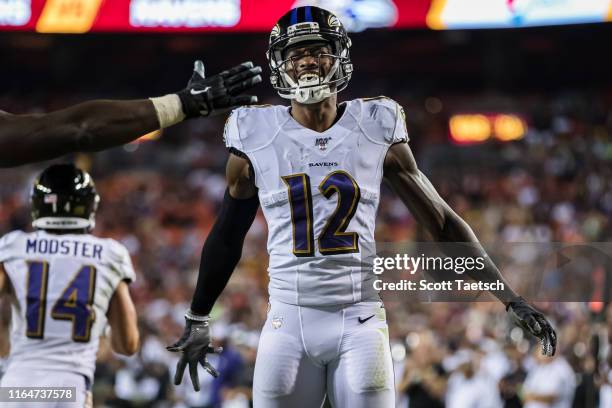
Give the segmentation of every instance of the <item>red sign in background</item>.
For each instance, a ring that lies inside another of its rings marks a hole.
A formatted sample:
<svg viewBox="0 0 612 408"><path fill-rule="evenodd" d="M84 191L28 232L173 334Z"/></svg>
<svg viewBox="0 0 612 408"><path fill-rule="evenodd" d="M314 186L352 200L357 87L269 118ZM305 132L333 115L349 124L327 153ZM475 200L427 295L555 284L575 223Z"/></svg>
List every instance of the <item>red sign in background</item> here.
<svg viewBox="0 0 612 408"><path fill-rule="evenodd" d="M175 1L173 8L175 17L182 17L169 22L164 20L167 16L162 13L157 15L161 21L159 24L134 24L135 4L155 7L164 4L163 0L0 0L0 30L6 30L52 32L87 32L91 31L106 32L153 31L157 32L196 31L269 31L278 18L295 5L312 3L293 0L228 0L226 9L238 16L237 10L239 6L239 16L233 24L220 24L215 21L206 21L200 24L188 12L190 6L198 5L196 0ZM411 27L425 27L427 14L432 0L375 0L371 5L384 4L389 8L395 8L393 22L384 25L398 28ZM224 2L199 0L203 3L213 7ZM31 17L24 24L23 17L27 8ZM167 0L165 4L173 4ZM363 5L368 2L359 2Z"/></svg>
<svg viewBox="0 0 612 408"><path fill-rule="evenodd" d="M0 0L0 30L36 31L46 33L63 33L152 31L156 32L199 31L269 31L279 17L294 6L318 4L324 6L328 3L351 32L374 27L407 28L420 28L427 27L437 29L454 28L516 27L533 25L566 24L612 21L612 0L593 0L586 2L579 0L566 0L571 7L564 8L559 3L536 0L524 0L521 7L508 0L339 0L333 2L305 0ZM484 4L488 4L488 13L478 13Z"/></svg>

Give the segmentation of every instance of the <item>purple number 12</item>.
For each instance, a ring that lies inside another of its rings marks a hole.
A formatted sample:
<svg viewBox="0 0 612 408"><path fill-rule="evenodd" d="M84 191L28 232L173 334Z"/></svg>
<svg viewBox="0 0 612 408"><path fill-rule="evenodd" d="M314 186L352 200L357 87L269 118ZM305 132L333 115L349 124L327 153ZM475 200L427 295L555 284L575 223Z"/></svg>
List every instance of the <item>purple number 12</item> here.
<svg viewBox="0 0 612 408"><path fill-rule="evenodd" d="M318 186L320 192L326 199L330 199L333 195L337 193L337 203L335 211L328 220L317 240L319 251L322 255L327 255L359 252L358 234L353 232L345 232L356 211L360 198L360 189L353 177L349 173L340 170L328 174ZM293 226L293 252L295 256L302 257L314 256L315 251L314 244L313 219L313 204L310 183L310 178L305 172L282 177L288 189L291 212L291 218Z"/></svg>

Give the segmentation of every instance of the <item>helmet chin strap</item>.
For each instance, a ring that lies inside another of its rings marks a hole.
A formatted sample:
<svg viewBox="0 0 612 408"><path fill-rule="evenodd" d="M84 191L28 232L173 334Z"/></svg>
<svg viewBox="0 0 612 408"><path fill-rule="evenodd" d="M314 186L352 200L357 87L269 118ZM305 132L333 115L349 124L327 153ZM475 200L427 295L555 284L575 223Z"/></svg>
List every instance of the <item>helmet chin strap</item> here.
<svg viewBox="0 0 612 408"><path fill-rule="evenodd" d="M331 95L329 85L318 85L320 82L318 75L315 75L311 78L298 80L298 86L295 91L294 98L297 102L304 104L311 104L319 102L323 100Z"/></svg>

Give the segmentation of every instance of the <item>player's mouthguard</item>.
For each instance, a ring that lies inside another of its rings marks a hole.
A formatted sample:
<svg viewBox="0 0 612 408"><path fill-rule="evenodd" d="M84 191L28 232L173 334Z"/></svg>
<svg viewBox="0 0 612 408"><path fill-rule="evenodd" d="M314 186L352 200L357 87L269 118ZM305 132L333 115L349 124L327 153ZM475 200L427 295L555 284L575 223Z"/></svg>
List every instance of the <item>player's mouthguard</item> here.
<svg viewBox="0 0 612 408"><path fill-rule="evenodd" d="M301 75L298 80L298 85L301 87L306 87L315 85L319 85L320 81L320 78L318 74L314 73L306 73L302 75Z"/></svg>

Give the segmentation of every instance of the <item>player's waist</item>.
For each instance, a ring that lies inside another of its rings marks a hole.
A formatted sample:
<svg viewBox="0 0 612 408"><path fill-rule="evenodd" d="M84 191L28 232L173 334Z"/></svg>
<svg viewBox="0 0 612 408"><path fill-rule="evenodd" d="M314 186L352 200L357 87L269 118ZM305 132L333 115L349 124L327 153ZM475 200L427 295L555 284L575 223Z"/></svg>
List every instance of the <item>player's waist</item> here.
<svg viewBox="0 0 612 408"><path fill-rule="evenodd" d="M29 371L36 370L49 371L53 373L58 372L66 372L76 374L82 376L86 379L88 384L92 382L95 369L95 356L91 359L81 357L77 355L73 355L70 361L59 359L45 353L37 354L39 353L16 354L12 356L12 350L5 367L5 375L16 370L22 370Z"/></svg>
<svg viewBox="0 0 612 408"><path fill-rule="evenodd" d="M52 369L77 373L85 376L91 379L95 368L95 361L98 348L98 341L93 340L88 343L75 343L71 341L56 339L33 340L31 339L17 339L13 336L11 339L11 351L7 363L7 368L14 366L22 367Z"/></svg>
<svg viewBox="0 0 612 408"><path fill-rule="evenodd" d="M363 257L363 254L355 250L352 252L345 252L339 251L335 252L321 253L318 248L312 249L312 253L310 254L297 250L292 246L281 246L276 245L272 248L269 248L269 267L275 269L282 268L289 269L293 268L322 270L337 269L351 269L367 267L371 267L371 262L367 262Z"/></svg>
<svg viewBox="0 0 612 408"><path fill-rule="evenodd" d="M353 304L366 300L379 300L378 291L376 291L373 284L367 280L361 281L356 277L346 276L341 279L328 280L322 279L304 279L303 276L282 274L284 275L270 275L269 290L270 298L284 303L303 306L320 306L343 305Z"/></svg>

